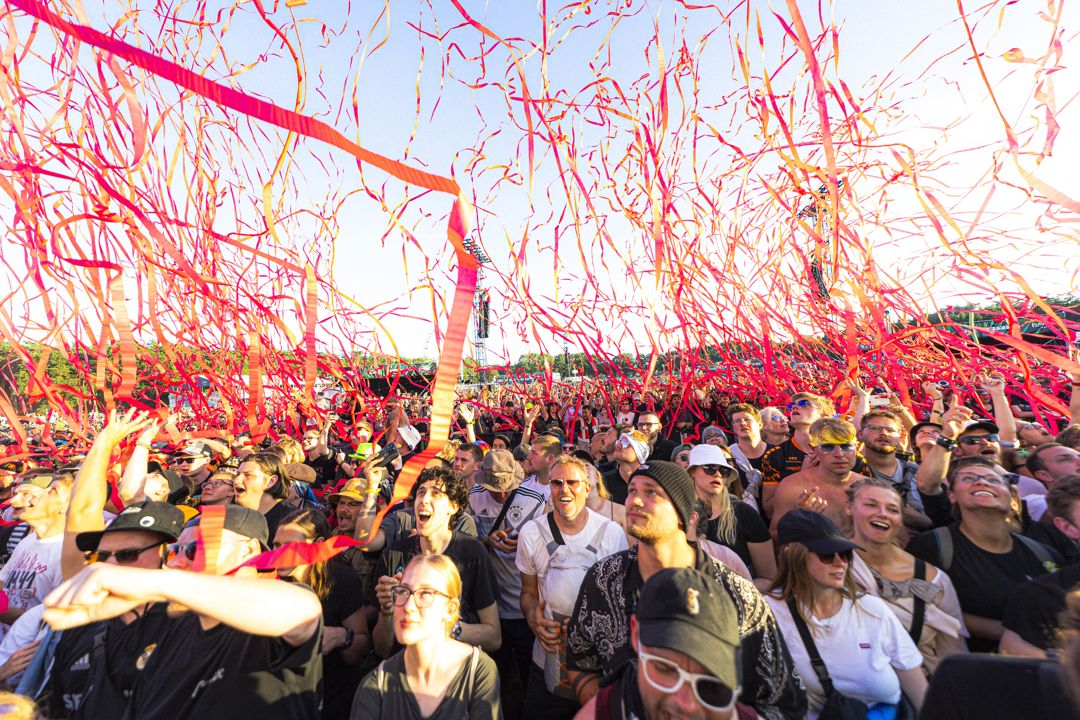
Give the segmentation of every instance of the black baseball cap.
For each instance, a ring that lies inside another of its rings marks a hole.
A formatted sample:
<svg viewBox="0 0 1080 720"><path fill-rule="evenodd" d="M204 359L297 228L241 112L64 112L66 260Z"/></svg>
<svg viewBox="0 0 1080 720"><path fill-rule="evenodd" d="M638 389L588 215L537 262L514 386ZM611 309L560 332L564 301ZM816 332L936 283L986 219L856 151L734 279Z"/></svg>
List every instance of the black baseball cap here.
<svg viewBox="0 0 1080 720"><path fill-rule="evenodd" d="M257 511L234 504L224 505L225 515L223 528L243 536L258 540L264 550L269 549L269 532L267 523L263 515ZM199 525L203 514L200 514L188 522L184 527L194 527Z"/></svg>
<svg viewBox="0 0 1080 720"><path fill-rule="evenodd" d="M842 535L841 531L831 519L820 513L804 509L797 509L788 512L781 517L777 525L777 540L782 545L794 542L802 543L809 550L816 553L829 553L862 548Z"/></svg>
<svg viewBox="0 0 1080 720"><path fill-rule="evenodd" d="M659 647L686 654L704 667L708 672L730 688L739 688L741 679L741 659L738 615L733 602L718 582L695 569L683 568L666 568L652 575L643 585L635 613L640 644L650 647Z"/></svg>
<svg viewBox="0 0 1080 720"><path fill-rule="evenodd" d="M980 430L990 434L999 434L999 427L993 422L987 419L977 419L966 424L959 434L958 437Z"/></svg>
<svg viewBox="0 0 1080 720"><path fill-rule="evenodd" d="M153 501L145 501L126 506L103 531L82 532L76 535L75 542L78 549L85 552L96 550L102 536L107 533L121 531L140 531L153 533L159 535L167 542L176 542L184 525L184 513L169 503Z"/></svg>

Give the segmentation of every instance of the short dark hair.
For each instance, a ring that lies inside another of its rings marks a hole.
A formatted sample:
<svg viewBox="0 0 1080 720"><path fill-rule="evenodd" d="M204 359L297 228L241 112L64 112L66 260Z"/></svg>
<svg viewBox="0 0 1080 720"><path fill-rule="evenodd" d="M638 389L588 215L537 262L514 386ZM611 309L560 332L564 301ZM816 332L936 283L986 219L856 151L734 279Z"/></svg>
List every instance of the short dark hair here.
<svg viewBox="0 0 1080 720"><path fill-rule="evenodd" d="M1046 495L1047 511L1051 518L1058 517L1068 520L1073 505L1080 500L1080 475L1069 475L1055 482Z"/></svg>
<svg viewBox="0 0 1080 720"><path fill-rule="evenodd" d="M1064 428L1056 437L1056 442L1064 446L1074 449L1080 449L1080 423L1073 423Z"/></svg>
<svg viewBox="0 0 1080 720"><path fill-rule="evenodd" d="M1067 446L1057 442L1048 442L1038 446L1026 457L1026 465L1033 477L1039 470L1045 470L1046 466L1041 457L1042 453L1050 449Z"/></svg>
<svg viewBox="0 0 1080 720"><path fill-rule="evenodd" d="M758 408L747 403L738 403L729 405L725 413L729 423L733 423L733 416L737 413L745 413L753 417L761 426L762 422L761 414Z"/></svg>
<svg viewBox="0 0 1080 720"><path fill-rule="evenodd" d="M461 452L464 451L470 454L473 458L475 462L479 463L483 461L484 457L484 452L479 446L471 443L466 443L461 445L457 448L457 452Z"/></svg>

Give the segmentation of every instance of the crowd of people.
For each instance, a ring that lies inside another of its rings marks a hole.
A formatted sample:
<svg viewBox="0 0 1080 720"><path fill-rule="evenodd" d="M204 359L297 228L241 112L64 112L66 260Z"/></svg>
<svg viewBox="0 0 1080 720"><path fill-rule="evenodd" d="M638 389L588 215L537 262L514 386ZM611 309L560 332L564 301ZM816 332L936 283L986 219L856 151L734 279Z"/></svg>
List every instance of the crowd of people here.
<svg viewBox="0 0 1080 720"><path fill-rule="evenodd" d="M451 438L420 472L406 500L390 507L398 474L430 442L424 397L361 404L314 419L287 417L265 437L168 426L166 414L118 410L84 433L46 432L32 425L6 438L0 464L0 678L12 695L0 698L0 717L140 719L233 718L591 720L688 718L843 719L1078 717L1071 689L1080 685L1080 487L1080 373L1067 375L1069 418L1019 402L1001 377L985 376L967 394L946 382L927 381L915 403L850 379L843 408L815 392L738 398L718 390L661 397L574 387L527 399L461 393Z"/></svg>

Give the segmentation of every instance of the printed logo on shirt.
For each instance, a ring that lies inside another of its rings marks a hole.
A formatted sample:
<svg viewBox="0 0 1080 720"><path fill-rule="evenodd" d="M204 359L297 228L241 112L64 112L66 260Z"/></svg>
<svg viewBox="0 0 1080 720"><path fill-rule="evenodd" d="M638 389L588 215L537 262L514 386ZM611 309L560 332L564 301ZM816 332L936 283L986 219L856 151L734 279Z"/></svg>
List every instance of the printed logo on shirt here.
<svg viewBox="0 0 1080 720"><path fill-rule="evenodd" d="M143 670L150 658L156 648L156 643L147 646L137 659L135 664L137 670Z"/></svg>
<svg viewBox="0 0 1080 720"><path fill-rule="evenodd" d="M191 695L191 699L196 699L203 689L215 682L222 680L224 676L224 668L218 668L212 676L208 679L201 680L195 687Z"/></svg>

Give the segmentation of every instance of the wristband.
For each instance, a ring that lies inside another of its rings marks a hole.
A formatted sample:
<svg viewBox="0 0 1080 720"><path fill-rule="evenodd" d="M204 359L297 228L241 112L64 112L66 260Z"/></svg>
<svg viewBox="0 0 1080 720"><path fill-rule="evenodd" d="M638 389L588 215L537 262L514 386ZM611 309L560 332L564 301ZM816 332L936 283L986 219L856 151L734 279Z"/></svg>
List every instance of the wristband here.
<svg viewBox="0 0 1080 720"><path fill-rule="evenodd" d="M139 447L147 449L148 451L152 450L152 448L150 444L143 442L137 442L135 447Z"/></svg>

